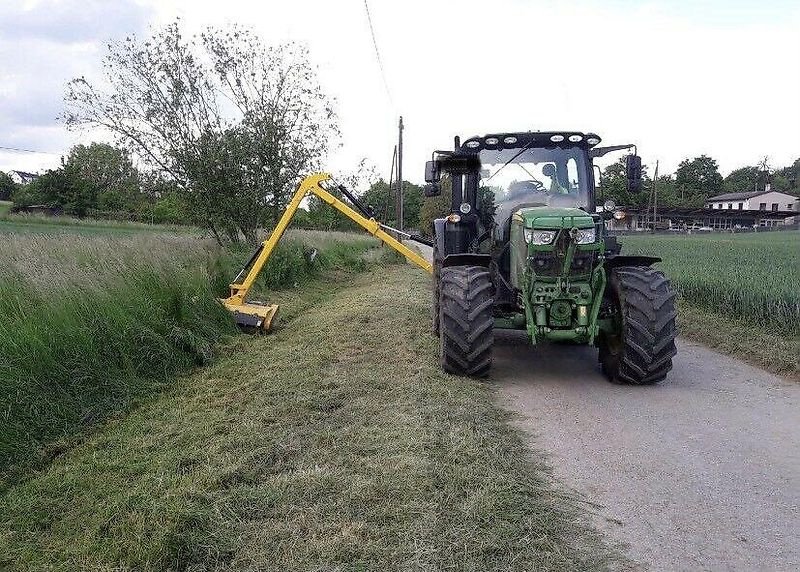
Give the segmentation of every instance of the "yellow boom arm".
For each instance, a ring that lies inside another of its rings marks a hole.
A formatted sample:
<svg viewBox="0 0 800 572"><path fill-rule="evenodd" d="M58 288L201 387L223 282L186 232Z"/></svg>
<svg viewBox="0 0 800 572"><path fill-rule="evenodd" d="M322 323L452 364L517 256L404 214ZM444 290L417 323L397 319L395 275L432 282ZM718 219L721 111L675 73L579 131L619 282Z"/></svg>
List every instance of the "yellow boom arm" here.
<svg viewBox="0 0 800 572"><path fill-rule="evenodd" d="M366 218L322 187L322 183L330 179L330 174L318 173L305 177L270 236L262 245L255 255L230 286L230 296L221 301L233 314L239 324L254 330L268 331L277 312L279 306L245 302L246 296L286 230L304 198L312 193L348 217L384 243L398 251L410 261L431 274L432 266L428 261L383 230L380 224L373 218Z"/></svg>

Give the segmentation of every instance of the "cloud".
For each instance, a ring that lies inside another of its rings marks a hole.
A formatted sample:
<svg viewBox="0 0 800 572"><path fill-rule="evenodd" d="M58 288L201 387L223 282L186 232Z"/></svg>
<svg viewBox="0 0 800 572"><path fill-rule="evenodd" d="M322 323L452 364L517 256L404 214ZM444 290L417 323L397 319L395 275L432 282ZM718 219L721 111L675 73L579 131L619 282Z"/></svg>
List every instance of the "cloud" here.
<svg viewBox="0 0 800 572"><path fill-rule="evenodd" d="M0 20L0 36L7 41L30 40L42 40L48 42L64 44L81 43L92 43L116 38L143 29L148 19L149 11L133 1L83 0L42 0L32 3L20 3L9 8L4 7Z"/></svg>
<svg viewBox="0 0 800 572"><path fill-rule="evenodd" d="M74 77L95 75L100 67L103 50L107 41L142 32L150 18L151 10L131 0L109 2L101 0L47 0L2 8L0 16L0 146L49 151L57 155L23 155L0 150L0 170L27 167L38 161L42 168L53 166L54 159L76 140L75 136L66 132L58 118L63 110L63 94L66 83Z"/></svg>
<svg viewBox="0 0 800 572"><path fill-rule="evenodd" d="M650 167L659 158L661 172L673 171L682 159L706 153L717 159L724 173L768 155L775 166L789 164L800 154L795 137L800 125L800 80L795 59L800 52L800 8L795 0L710 0L686 4L667 0L623 0L558 2L554 0L461 0L457 8L447 0L370 1L371 14L394 105L388 101L374 55L363 2L230 0L93 0L23 3L27 8L5 9L0 14L0 143L7 136L49 145L48 150L63 151L68 138L55 130L44 140L48 118L60 113L63 84L72 77L96 73L105 39L142 31L148 21L160 26L180 16L188 33L233 22L253 26L269 43L293 40L308 44L326 90L337 98L343 144L327 164L332 171L347 171L367 156L388 176L399 113L405 117L405 177L418 181L431 150L451 147L453 135L467 136L504 130L571 129L598 132L607 144L635 142Z"/></svg>

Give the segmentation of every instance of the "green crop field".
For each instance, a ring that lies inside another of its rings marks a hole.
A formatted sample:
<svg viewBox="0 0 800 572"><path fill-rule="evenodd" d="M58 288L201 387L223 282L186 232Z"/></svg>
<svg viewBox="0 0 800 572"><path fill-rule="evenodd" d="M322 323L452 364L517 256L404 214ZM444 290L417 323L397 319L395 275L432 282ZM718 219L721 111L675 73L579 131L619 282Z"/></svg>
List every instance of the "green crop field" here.
<svg viewBox="0 0 800 572"><path fill-rule="evenodd" d="M774 372L800 379L800 231L758 233L663 236L626 236L620 238L624 253L638 253L659 256L664 260L656 266L665 271L680 294L678 323L681 333Z"/></svg>
<svg viewBox="0 0 800 572"><path fill-rule="evenodd" d="M201 234L199 229L187 226L173 225L154 225L135 222L109 220L77 219L64 216L54 217L41 215L23 214L7 214L12 203L7 203L7 208L3 211L4 205L0 201L0 234L6 234L10 233L21 234L25 233L50 234L62 233L86 235L130 235L142 233L175 234Z"/></svg>
<svg viewBox="0 0 800 572"><path fill-rule="evenodd" d="M683 299L707 310L769 326L779 332L792 336L800 335L800 232L782 232L688 236L622 237L624 252L650 254L662 257L663 261L659 266L669 275Z"/></svg>

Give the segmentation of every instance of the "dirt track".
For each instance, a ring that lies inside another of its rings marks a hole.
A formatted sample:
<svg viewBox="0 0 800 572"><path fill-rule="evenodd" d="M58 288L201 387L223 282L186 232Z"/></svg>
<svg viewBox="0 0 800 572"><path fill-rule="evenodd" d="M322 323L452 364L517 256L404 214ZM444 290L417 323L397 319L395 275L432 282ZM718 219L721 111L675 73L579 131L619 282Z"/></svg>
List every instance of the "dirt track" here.
<svg viewBox="0 0 800 572"><path fill-rule="evenodd" d="M653 570L800 570L800 385L775 376L682 339L673 370L662 384L648 388L612 385L601 376L594 348L564 345L529 346L524 334L497 333L492 382L497 385L503 405L518 413L517 425L531 438L533 445L549 452L558 477L600 506L597 522L614 539L629 544L629 556Z"/></svg>

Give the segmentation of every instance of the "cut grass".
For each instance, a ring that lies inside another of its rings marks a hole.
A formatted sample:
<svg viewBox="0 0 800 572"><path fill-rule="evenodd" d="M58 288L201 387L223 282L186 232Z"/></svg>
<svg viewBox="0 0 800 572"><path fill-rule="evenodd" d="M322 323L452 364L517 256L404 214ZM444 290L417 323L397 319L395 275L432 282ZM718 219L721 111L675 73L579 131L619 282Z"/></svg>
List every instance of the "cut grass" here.
<svg viewBox="0 0 800 572"><path fill-rule="evenodd" d="M481 383L440 373L433 338L429 335L427 277L404 266L392 266L358 278L355 286L342 290L316 285L308 295L285 300L295 318L269 337L238 338L226 348L229 357L183 380L163 395L113 423L33 479L8 490L0 501L0 566L10 570L234 570L599 570L627 565L585 523L582 503L554 486L546 466L531 457L518 435L507 424L507 414L492 404L491 388Z"/></svg>

